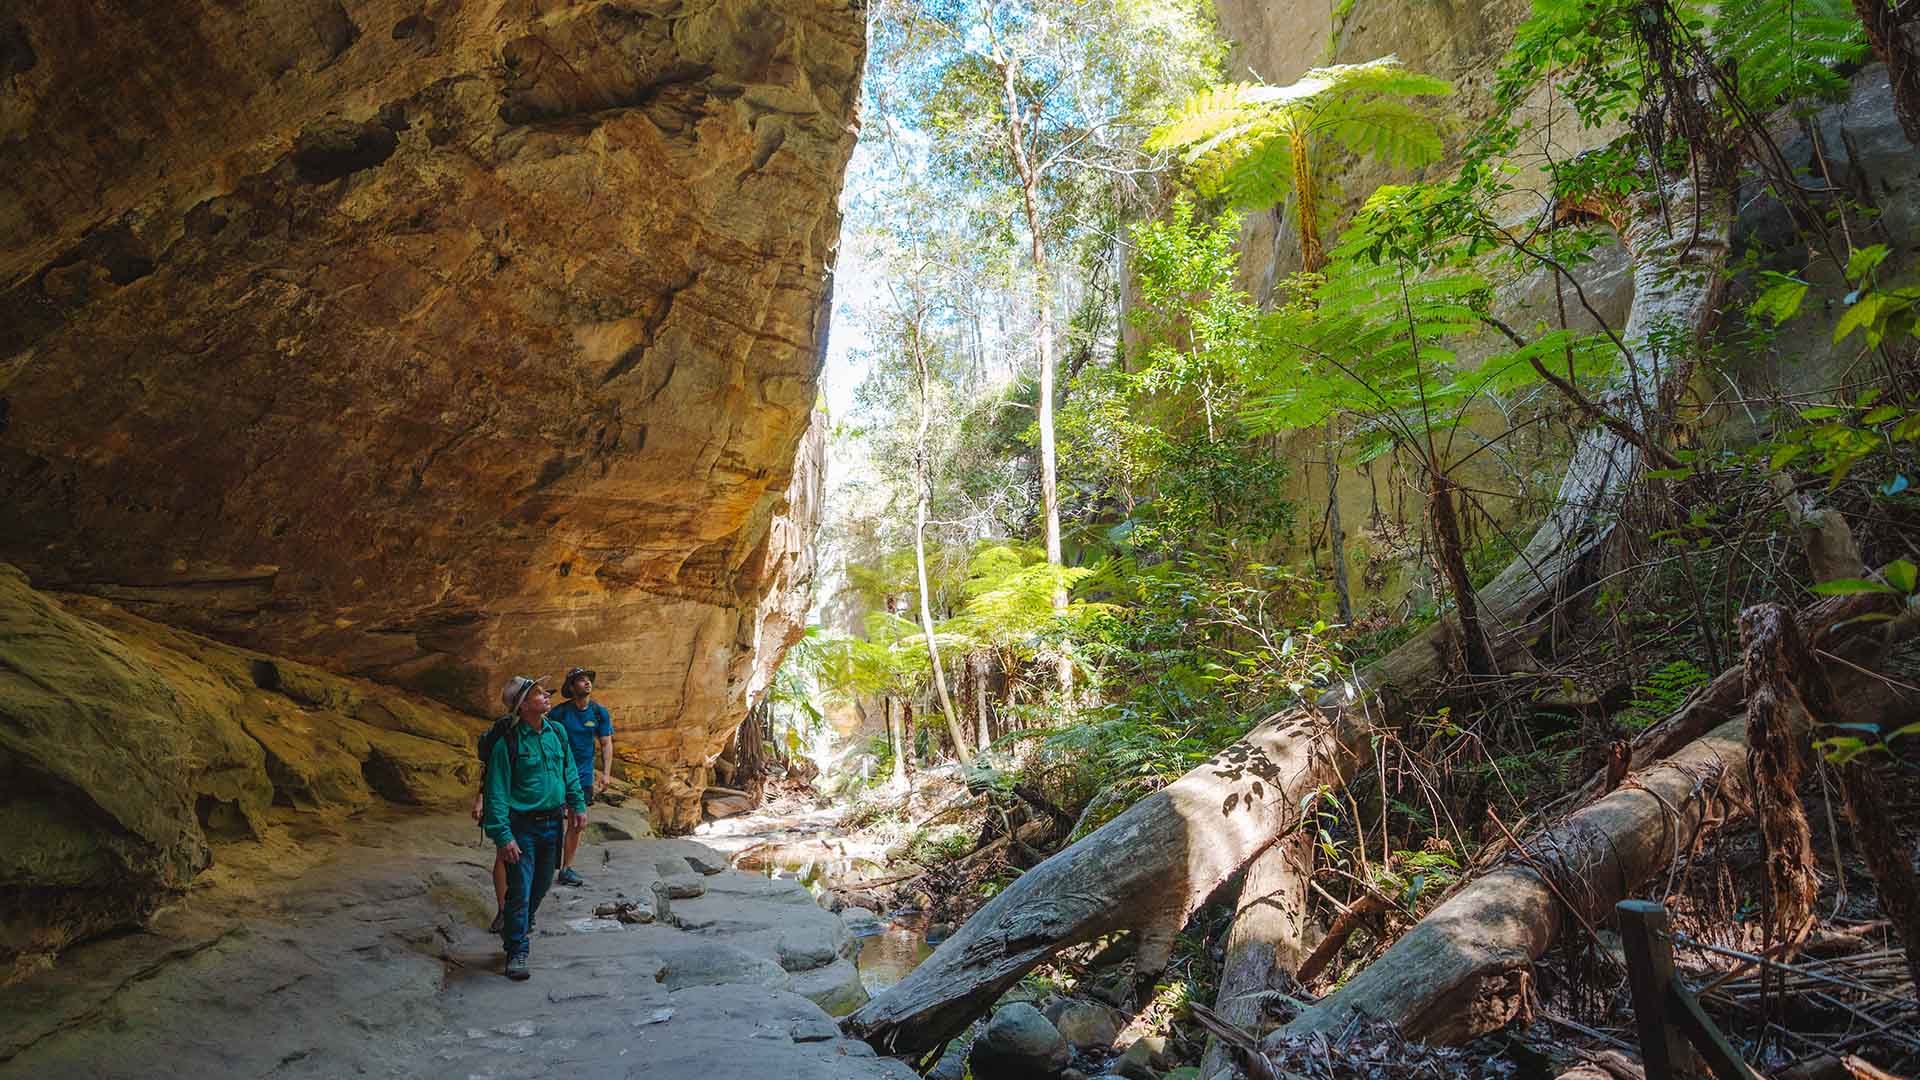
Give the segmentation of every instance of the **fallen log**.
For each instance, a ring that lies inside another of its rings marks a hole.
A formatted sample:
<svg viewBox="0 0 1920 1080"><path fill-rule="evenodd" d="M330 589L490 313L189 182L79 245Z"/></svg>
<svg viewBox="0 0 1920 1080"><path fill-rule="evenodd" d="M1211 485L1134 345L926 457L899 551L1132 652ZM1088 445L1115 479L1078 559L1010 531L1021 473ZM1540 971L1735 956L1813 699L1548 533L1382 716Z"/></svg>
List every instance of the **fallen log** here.
<svg viewBox="0 0 1920 1080"><path fill-rule="evenodd" d="M1190 914L1251 859L1300 824L1301 802L1323 783L1350 775L1367 757L1369 731L1362 710L1340 710L1332 719L1304 708L1267 722L1208 763L1141 801L1087 837L1028 871L980 910L905 979L842 1021L844 1029L887 1053L919 1052L950 1038L1023 975L1064 948L1124 929L1139 933L1139 968L1163 966L1172 939Z"/></svg>
<svg viewBox="0 0 1920 1080"><path fill-rule="evenodd" d="M1225 949L1214 1011L1221 1020L1259 1036L1265 1008L1264 991L1283 989L1275 982L1300 970L1302 962L1302 940L1307 917L1307 884L1311 880L1315 850L1312 835L1302 830L1275 843L1248 866ZM1229 1047L1211 1033L1200 1066L1200 1077L1211 1077L1226 1067L1230 1059Z"/></svg>
<svg viewBox="0 0 1920 1080"><path fill-rule="evenodd" d="M1667 760L1630 776L1619 790L1523 842L1523 855L1466 886L1438 907L1357 976L1281 1030L1285 1034L1336 1033L1357 1015L1393 1022L1408 1038L1459 1042L1505 1025L1525 1008L1531 987L1531 967L1573 919L1591 926L1705 832L1738 815L1746 798L1747 762L1744 721L1730 721Z"/></svg>
<svg viewBox="0 0 1920 1080"><path fill-rule="evenodd" d="M1335 1034L1356 1016L1388 1021L1410 1038L1458 1042L1495 1030L1523 1012L1531 987L1531 966L1569 926L1596 926L1623 900L1711 832L1744 815L1750 804L1746 719L1737 715L1666 759L1633 773L1619 789L1522 841L1507 863L1461 888L1354 978L1273 1035ZM1846 699L1864 709L1879 709L1896 691L1882 680L1845 669Z"/></svg>

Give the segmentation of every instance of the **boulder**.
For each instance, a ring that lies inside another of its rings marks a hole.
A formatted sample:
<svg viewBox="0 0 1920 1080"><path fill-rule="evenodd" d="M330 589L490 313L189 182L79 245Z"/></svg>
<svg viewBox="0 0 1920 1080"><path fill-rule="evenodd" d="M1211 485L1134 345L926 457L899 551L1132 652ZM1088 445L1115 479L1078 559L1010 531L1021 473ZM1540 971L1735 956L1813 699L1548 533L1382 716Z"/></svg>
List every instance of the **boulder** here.
<svg viewBox="0 0 1920 1080"><path fill-rule="evenodd" d="M1050 1005L1044 1013L1068 1044L1075 1049L1083 1049L1112 1046L1125 1022L1125 1017L1116 1010L1104 1004L1066 999L1062 999Z"/></svg>
<svg viewBox="0 0 1920 1080"><path fill-rule="evenodd" d="M1111 1067L1112 1072L1132 1080L1159 1080L1162 1071L1171 1063L1167 1050L1167 1039L1159 1036L1143 1036L1129 1045Z"/></svg>
<svg viewBox="0 0 1920 1080"><path fill-rule="evenodd" d="M13 838L0 853L0 983L16 964L105 931L139 924L159 905L182 892L213 861L218 845L259 838L290 818L344 817L380 801L448 807L470 800L477 784L476 721L367 683L218 643L144 619L94 597L38 592L15 567L0 564L0 814Z"/></svg>
<svg viewBox="0 0 1920 1080"><path fill-rule="evenodd" d="M709 794L703 798L705 817L717 820L749 812L754 809L754 802L747 796L731 794Z"/></svg>
<svg viewBox="0 0 1920 1080"><path fill-rule="evenodd" d="M970 1060L975 1080L1023 1080L1027 1078L1054 1076L1070 1062L1070 1050L1061 1035L1039 1010L1026 1002L1013 1002L996 1010L983 1033L973 1044Z"/></svg>

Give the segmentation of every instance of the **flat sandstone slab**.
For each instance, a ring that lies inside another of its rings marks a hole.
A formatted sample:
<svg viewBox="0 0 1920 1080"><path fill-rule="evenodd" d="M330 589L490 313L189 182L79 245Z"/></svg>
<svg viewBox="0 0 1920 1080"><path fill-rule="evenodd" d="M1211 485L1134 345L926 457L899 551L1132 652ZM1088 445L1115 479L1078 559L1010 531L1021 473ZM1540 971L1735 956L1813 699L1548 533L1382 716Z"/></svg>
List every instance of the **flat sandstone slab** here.
<svg viewBox="0 0 1920 1080"><path fill-rule="evenodd" d="M723 858L690 841L646 839L583 843L577 863L586 887L555 887L541 910L531 958L534 978L519 984L501 977L498 940L483 929L492 909L491 849L464 818L438 816L367 824L329 860L265 893L243 884L213 884L156 919L153 930L87 944L64 954L54 967L0 992L0 1076L193 1077L640 1077L655 1080L782 1077L797 1080L912 1080L911 1070L841 1036L827 1012L795 989L842 1007L857 985L841 920L812 904L798 886L729 870L707 877L704 895L675 903L693 929L595 919L593 909L620 898L650 898L652 884L689 856L717 865ZM852 991L830 976L849 972Z"/></svg>

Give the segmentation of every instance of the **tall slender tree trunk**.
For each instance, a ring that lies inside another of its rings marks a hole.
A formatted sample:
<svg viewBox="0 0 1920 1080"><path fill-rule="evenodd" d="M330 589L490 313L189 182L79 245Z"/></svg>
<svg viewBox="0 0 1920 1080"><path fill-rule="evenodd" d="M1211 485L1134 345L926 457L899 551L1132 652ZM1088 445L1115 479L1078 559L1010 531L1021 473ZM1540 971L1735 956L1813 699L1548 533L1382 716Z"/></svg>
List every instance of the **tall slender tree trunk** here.
<svg viewBox="0 0 1920 1080"><path fill-rule="evenodd" d="M978 750L983 753L989 749L992 738L987 685L989 673L988 660L985 652L974 652L968 659L974 692L978 743Z"/></svg>
<svg viewBox="0 0 1920 1080"><path fill-rule="evenodd" d="M1337 448L1336 420L1329 416L1325 429L1326 468L1328 488L1328 518L1331 567L1339 615L1342 622L1351 622L1354 615L1347 571L1343 529L1339 501L1339 472Z"/></svg>
<svg viewBox="0 0 1920 1080"><path fill-rule="evenodd" d="M1455 599L1461 634L1461 655L1468 673L1474 675L1493 675L1495 665L1481 619L1469 572L1465 561L1453 481L1442 473L1431 472L1429 478L1429 511L1433 526L1438 560Z"/></svg>
<svg viewBox="0 0 1920 1080"><path fill-rule="evenodd" d="M1051 566L1063 566L1057 483L1057 463L1053 411L1055 368L1053 290L1037 200L1039 177L1026 153L1024 116L1015 83L1015 67L1010 61L1001 65L1010 151L1021 187L1024 214L1030 233L1030 255L1034 278L1039 379L1037 410L1041 463L1040 472L1046 558ZM1057 662L1057 673L1063 693L1072 691L1072 661L1063 653ZM1056 587L1051 600L1055 611L1063 616L1069 604L1065 588Z"/></svg>
<svg viewBox="0 0 1920 1080"><path fill-rule="evenodd" d="M1290 159L1292 167L1296 217L1299 234L1302 272L1317 273L1325 267L1326 261L1318 229L1317 191L1310 158L1310 148L1303 135L1296 134L1290 141ZM1340 512L1337 419L1330 415L1326 422L1324 444L1328 490L1328 537L1338 613L1342 622L1350 622L1354 615L1347 569L1344 532Z"/></svg>
<svg viewBox="0 0 1920 1080"><path fill-rule="evenodd" d="M889 741L893 754L889 786L895 790L904 790L907 785L906 765L907 745L902 725L895 709L893 696L889 694L883 697L883 710Z"/></svg>
<svg viewBox="0 0 1920 1080"><path fill-rule="evenodd" d="M931 495L928 446L930 425L929 385L930 375L919 334L919 321L916 317L912 347L919 378L919 429L915 456L916 512L914 534L920 621L926 640L932 677L956 756L963 765L970 764L973 756L958 719L949 693L932 617L925 545L925 534Z"/></svg>

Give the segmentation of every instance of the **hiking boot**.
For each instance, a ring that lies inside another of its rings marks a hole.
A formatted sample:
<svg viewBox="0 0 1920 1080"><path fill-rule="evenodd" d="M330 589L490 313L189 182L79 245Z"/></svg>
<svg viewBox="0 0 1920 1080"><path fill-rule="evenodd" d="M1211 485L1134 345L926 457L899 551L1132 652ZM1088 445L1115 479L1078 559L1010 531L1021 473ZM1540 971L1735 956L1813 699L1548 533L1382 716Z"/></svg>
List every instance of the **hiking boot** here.
<svg viewBox="0 0 1920 1080"><path fill-rule="evenodd" d="M488 928L489 933L495 935L501 934L503 930L504 916L504 910L497 911Z"/></svg>
<svg viewBox="0 0 1920 1080"><path fill-rule="evenodd" d="M556 877L556 882L562 885L576 887L584 885L584 881L573 868L568 867L559 871Z"/></svg>
<svg viewBox="0 0 1920 1080"><path fill-rule="evenodd" d="M504 972L507 978L517 981L523 981L530 978L529 958L525 953L507 958Z"/></svg>

